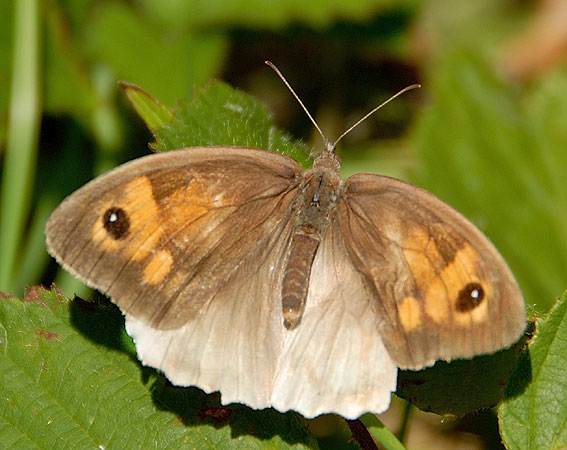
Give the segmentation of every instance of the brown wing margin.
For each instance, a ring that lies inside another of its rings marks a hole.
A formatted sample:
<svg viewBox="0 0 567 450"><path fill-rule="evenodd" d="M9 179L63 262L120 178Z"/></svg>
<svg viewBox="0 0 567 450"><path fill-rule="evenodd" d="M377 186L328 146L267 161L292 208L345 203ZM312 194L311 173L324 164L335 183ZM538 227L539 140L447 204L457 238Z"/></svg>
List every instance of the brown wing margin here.
<svg viewBox="0 0 567 450"><path fill-rule="evenodd" d="M519 287L499 253L484 235L465 218L433 195L407 183L384 176L360 174L347 179L344 199L339 206L339 220L349 254L357 270L364 275L376 306L377 318L386 347L392 357L400 367L415 369L430 365L439 359L469 358L477 354L490 353L514 343L525 329L525 307Z"/></svg>

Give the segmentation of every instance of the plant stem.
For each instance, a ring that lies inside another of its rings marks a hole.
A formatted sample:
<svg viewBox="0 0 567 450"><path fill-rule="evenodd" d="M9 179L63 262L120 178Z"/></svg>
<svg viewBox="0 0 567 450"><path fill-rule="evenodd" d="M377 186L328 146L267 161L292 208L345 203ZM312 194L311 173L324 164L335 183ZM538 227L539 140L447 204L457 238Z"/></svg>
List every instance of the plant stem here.
<svg viewBox="0 0 567 450"><path fill-rule="evenodd" d="M410 402L406 402L405 407L403 411L402 421L397 436L398 440L403 443L409 426L410 418L413 408Z"/></svg>
<svg viewBox="0 0 567 450"><path fill-rule="evenodd" d="M356 420L345 420L351 431L352 438L358 443L362 450L378 450L378 448L372 437L372 436L368 430L359 419Z"/></svg>
<svg viewBox="0 0 567 450"><path fill-rule="evenodd" d="M394 434L389 431L375 415L371 414L366 414L360 418L361 422L368 428L368 430L386 450L406 450L402 443L398 440Z"/></svg>
<svg viewBox="0 0 567 450"><path fill-rule="evenodd" d="M40 114L39 65L39 0L19 0L14 3L14 22L11 88L7 137L7 145L4 163L0 201L0 289L8 291L15 290L14 277L19 247L28 215L37 154Z"/></svg>

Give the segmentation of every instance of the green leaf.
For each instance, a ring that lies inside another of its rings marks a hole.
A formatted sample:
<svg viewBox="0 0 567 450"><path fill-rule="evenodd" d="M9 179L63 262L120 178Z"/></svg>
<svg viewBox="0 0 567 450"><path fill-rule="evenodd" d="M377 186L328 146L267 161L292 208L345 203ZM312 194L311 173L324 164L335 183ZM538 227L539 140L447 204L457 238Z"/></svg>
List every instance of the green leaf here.
<svg viewBox="0 0 567 450"><path fill-rule="evenodd" d="M529 346L529 351L524 354L507 393L510 398L501 405L499 412L501 434L508 449L520 449L525 450L546 449L550 450L567 448L567 293L557 302L547 318L538 324L535 336ZM525 381L531 378L531 382L527 387Z"/></svg>
<svg viewBox="0 0 567 450"><path fill-rule="evenodd" d="M143 2L150 14L158 16L172 23L186 23L194 26L245 25L251 25L265 27L283 26L292 22L306 22L318 26L324 26L338 18L342 19L361 20L399 3L392 0L363 0L353 1L331 0L322 0L306 2L301 0L277 0L269 2L269 7L263 0L237 0L229 2L221 0L215 0L204 2L187 2L172 0L159 2L144 0Z"/></svg>
<svg viewBox="0 0 567 450"><path fill-rule="evenodd" d="M123 3L115 2L106 2L101 4L86 25L84 34L85 52L89 58L110 67L117 77L144 87L165 102L170 103L190 92L193 86L206 82L219 71L228 43L227 39L222 32L193 32L191 27L181 27L164 26L156 23L151 15L139 14L138 10Z"/></svg>
<svg viewBox="0 0 567 450"><path fill-rule="evenodd" d="M147 126L150 130L156 128L168 125L172 119L172 113L158 101L142 89L135 85L123 82L120 83L120 84L129 100L139 116L143 119Z"/></svg>
<svg viewBox="0 0 567 450"><path fill-rule="evenodd" d="M69 31L65 13L69 13L52 5L45 8L44 56L44 90L43 107L46 112L53 114L72 114L84 120L92 110L96 108L98 99L93 86L86 72L82 56L72 44L76 42L68 36Z"/></svg>
<svg viewBox="0 0 567 450"><path fill-rule="evenodd" d="M154 371L140 366L136 359L132 342L124 332L123 319L118 310L110 304L98 304L77 300L72 302L57 292L35 288L27 292L26 301L16 299L0 300L0 440L2 448L20 449L39 448L120 448L124 449L207 448L295 449L317 448L316 442L305 429L299 416L293 413L281 414L272 410L256 411L238 405L222 408L215 395L206 395L198 389L173 387Z"/></svg>
<svg viewBox="0 0 567 450"><path fill-rule="evenodd" d="M514 346L491 355L485 355L466 360L456 360L451 362L439 361L432 367L418 371L399 371L396 395L407 400L420 409L442 415L450 415L461 416L468 413L497 405L504 398L504 389L509 378L516 367L519 355L526 340L522 339Z"/></svg>
<svg viewBox="0 0 567 450"><path fill-rule="evenodd" d="M157 141L152 147L160 151L179 148L206 145L228 145L258 148L274 151L291 157L304 166L310 165L311 160L305 147L295 142L287 135L277 129L267 108L252 97L221 82L215 82L198 91L193 101L181 103L169 125L153 130Z"/></svg>

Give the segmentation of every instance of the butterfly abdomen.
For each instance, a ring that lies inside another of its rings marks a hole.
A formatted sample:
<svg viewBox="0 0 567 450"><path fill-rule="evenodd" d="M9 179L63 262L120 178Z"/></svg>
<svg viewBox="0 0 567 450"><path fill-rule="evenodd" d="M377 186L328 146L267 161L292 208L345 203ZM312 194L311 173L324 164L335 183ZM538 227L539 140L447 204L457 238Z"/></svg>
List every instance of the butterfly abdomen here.
<svg viewBox="0 0 567 450"><path fill-rule="evenodd" d="M311 270L318 248L327 228L336 216L336 209L337 193L341 185L341 180L337 172L325 166L315 167L304 174L302 192L294 206L297 221L289 244L282 285L282 311L284 319L284 326L288 329L292 329L298 326L304 311L309 289Z"/></svg>
<svg viewBox="0 0 567 450"><path fill-rule="evenodd" d="M285 268L282 285L282 311L284 319L284 326L289 329L295 328L299 323L304 310L308 291L311 269L316 253L320 243L320 239L318 235L312 227L303 226L297 229L294 233L290 241L289 254Z"/></svg>

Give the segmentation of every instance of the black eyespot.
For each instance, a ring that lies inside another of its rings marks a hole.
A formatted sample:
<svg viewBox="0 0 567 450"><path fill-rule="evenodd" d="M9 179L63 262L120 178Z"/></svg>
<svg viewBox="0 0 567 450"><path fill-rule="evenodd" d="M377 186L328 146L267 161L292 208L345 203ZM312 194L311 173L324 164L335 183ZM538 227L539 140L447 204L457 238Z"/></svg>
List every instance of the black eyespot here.
<svg viewBox="0 0 567 450"><path fill-rule="evenodd" d="M117 240L125 238L128 234L130 226L130 221L128 215L122 208L116 207L110 207L104 214L102 219L104 228L113 239Z"/></svg>
<svg viewBox="0 0 567 450"><path fill-rule="evenodd" d="M473 282L468 284L459 292L457 300L457 310L461 312L465 312L470 311L478 307L483 301L485 297L485 293L481 283Z"/></svg>

